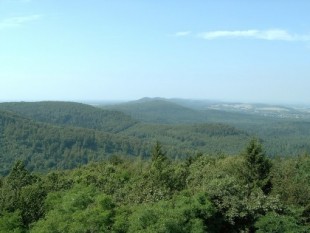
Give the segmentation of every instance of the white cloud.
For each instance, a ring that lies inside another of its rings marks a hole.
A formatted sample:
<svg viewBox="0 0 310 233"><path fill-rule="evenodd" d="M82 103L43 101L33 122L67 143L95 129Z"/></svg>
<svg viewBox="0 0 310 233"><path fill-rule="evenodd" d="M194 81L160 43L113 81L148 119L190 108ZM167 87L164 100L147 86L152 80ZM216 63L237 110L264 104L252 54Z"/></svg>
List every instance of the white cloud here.
<svg viewBox="0 0 310 233"><path fill-rule="evenodd" d="M35 15L31 15L18 17L12 17L4 19L0 21L0 30L5 29L18 27L26 23L37 20L43 16L36 14Z"/></svg>
<svg viewBox="0 0 310 233"><path fill-rule="evenodd" d="M191 31L179 31L181 32L177 32L176 31L175 36L180 37L182 37L187 36L191 34Z"/></svg>
<svg viewBox="0 0 310 233"><path fill-rule="evenodd" d="M310 35L304 35L292 34L286 31L287 30L277 29L274 29L270 30L258 30L226 31L212 31L201 33L198 36L204 39L210 40L222 38L249 38L274 41L272 40L285 41L310 41Z"/></svg>

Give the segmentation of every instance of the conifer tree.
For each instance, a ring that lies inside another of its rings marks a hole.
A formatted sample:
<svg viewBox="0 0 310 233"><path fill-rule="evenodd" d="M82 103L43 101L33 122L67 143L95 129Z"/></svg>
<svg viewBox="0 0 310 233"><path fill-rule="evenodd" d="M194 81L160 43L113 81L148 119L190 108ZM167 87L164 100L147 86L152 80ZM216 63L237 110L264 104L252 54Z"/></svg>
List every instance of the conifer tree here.
<svg viewBox="0 0 310 233"><path fill-rule="evenodd" d="M262 189L265 194L269 193L271 188L270 173L271 167L272 165L270 159L266 155L262 148L261 143L256 139L252 139L249 144L245 151L244 156L245 162L244 160L243 176L248 187L250 193L253 188L258 188Z"/></svg>

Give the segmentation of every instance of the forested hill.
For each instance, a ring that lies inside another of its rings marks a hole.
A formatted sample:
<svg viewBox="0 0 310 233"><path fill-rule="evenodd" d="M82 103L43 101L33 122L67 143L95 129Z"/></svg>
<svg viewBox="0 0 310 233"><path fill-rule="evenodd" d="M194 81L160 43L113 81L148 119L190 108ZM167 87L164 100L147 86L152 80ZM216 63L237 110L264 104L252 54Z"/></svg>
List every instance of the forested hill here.
<svg viewBox="0 0 310 233"><path fill-rule="evenodd" d="M213 123L220 123L231 124L239 127L261 124L268 122L272 123L281 120L275 118L252 114L248 114L243 112L236 112L195 107L194 103L194 107L190 107L190 102L186 105L182 102L180 103L174 100L159 98L144 98L142 99L114 105L106 105L98 106L104 109L120 111L142 122L156 124L170 124L174 125L181 124Z"/></svg>
<svg viewBox="0 0 310 233"><path fill-rule="evenodd" d="M207 120L205 114L202 114L195 110L181 106L159 98L152 99L150 98L145 98L138 100L116 105L103 106L103 108L115 110L120 111L131 116L135 119L148 123L167 124L178 124L206 122Z"/></svg>
<svg viewBox="0 0 310 233"><path fill-rule="evenodd" d="M198 111L173 104L161 99L144 99L139 101L123 105L134 114L140 114L141 118L148 117L150 123L140 122L123 113L112 110L105 110L88 105L70 102L0 103L1 120L0 125L0 156L1 160L0 174L6 174L10 165L17 159L25 160L29 170L44 171L56 168L71 168L87 163L92 160L99 160L117 154L128 156L150 156L150 145L159 140L166 149L168 158L185 158L196 153L234 155L238 154L248 141L254 136L260 138L267 151L268 155L292 156L306 153L310 153L310 122L299 120L283 119L275 120L274 118L216 111L204 117L205 112Z"/></svg>
<svg viewBox="0 0 310 233"><path fill-rule="evenodd" d="M232 155L239 153L251 136L245 132L224 124L205 124L170 126L172 125L157 125L137 124L119 133L112 133L78 127L53 125L40 122L19 116L11 112L0 111L0 130L1 134L0 143L0 174L6 174L9 168L15 160L19 159L25 161L27 166L30 170L43 171L60 168L65 169L73 168L91 161L103 159L112 155L119 154L127 156L136 156L149 157L150 151L150 145L157 141L161 141L167 150L167 155L171 158L184 158L199 152L214 154L227 154Z"/></svg>
<svg viewBox="0 0 310 233"><path fill-rule="evenodd" d="M171 125L198 124L212 124L217 123L233 126L253 136L253 135L263 140L264 145L270 155L278 155L285 156L296 155L304 153L310 153L310 120L306 118L286 118L267 116L260 114L231 111L208 109L202 107L205 102L173 100L160 98L145 98L138 100L116 105L102 106L103 108L117 110L129 115L136 119L149 124L164 124L172 126L167 128L178 128L179 126L174 127ZM164 126L156 127L149 133L145 132L145 128L149 127L142 128L139 123L125 132L132 131L138 128L140 129L135 133L138 135L142 132L147 135L153 134ZM215 149L210 139L209 142L204 149ZM204 136L200 135L200 139L196 137L196 145L205 138ZM228 138L220 140L224 144L226 144ZM188 130L184 138L189 138L188 133L192 135ZM240 142L235 138L238 143L240 149ZM164 132L159 133L161 136ZM228 151L226 148L224 151Z"/></svg>
<svg viewBox="0 0 310 233"><path fill-rule="evenodd" d="M30 170L43 171L54 169L66 169L75 167L93 161L102 159L113 154L123 154L136 156L141 155L145 156L149 148L142 143L141 140L131 137L127 137L95 130L89 129L70 127L54 126L49 124L41 123L15 115L9 112L0 111L0 175L7 174L9 168L15 160L19 159L25 161Z"/></svg>
<svg viewBox="0 0 310 233"><path fill-rule="evenodd" d="M18 102L0 103L0 109L14 112L18 114L34 120L46 123L79 127L100 130L107 132L119 132L128 128L136 124L137 121L126 115L118 111L112 111L100 109L89 105L72 102L60 102L47 101L43 102Z"/></svg>

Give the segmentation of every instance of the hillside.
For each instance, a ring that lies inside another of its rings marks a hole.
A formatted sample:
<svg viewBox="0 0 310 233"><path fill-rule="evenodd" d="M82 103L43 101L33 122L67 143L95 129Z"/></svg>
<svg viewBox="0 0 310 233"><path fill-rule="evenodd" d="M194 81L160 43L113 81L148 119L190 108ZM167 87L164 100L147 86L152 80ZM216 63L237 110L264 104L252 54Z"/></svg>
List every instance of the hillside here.
<svg viewBox="0 0 310 233"><path fill-rule="evenodd" d="M189 124L223 124L232 126L245 132L249 135L256 136L262 140L270 155L295 155L303 153L310 153L310 120L307 118L283 117L268 114L267 116L257 112L255 109L265 109L267 105L253 105L252 111L245 111L237 110L233 111L226 108L211 109L216 103L208 101L202 101L175 99L151 98L143 98L143 99L111 106L101 106L104 108L120 111L142 122L154 124L152 126L142 127L139 124L125 131L125 133L130 132L135 135L139 135L143 130L145 135L153 135L158 131L157 138L162 138L166 131L163 126L157 127L156 124L180 125ZM200 141L204 136L198 137L195 141ZM233 144L239 148L242 143ZM191 130L186 133L191 135ZM222 140L222 143L225 144L226 140ZM178 131L178 125L174 130ZM225 148L224 151L230 151ZM181 136L184 132L180 133ZM238 106L244 106L239 104Z"/></svg>
<svg viewBox="0 0 310 233"><path fill-rule="evenodd" d="M72 102L58 102L47 101L43 102L18 102L0 103L0 109L13 112L28 118L38 121L52 124L80 127L99 130L107 132L119 132L128 128L136 124L138 122L132 119L128 116L120 112L100 109L89 105Z"/></svg>
<svg viewBox="0 0 310 233"><path fill-rule="evenodd" d="M73 168L91 161L103 159L115 154L119 154L127 156L138 156L149 157L150 151L150 145L158 141L162 142L165 146L167 150L167 155L172 158L184 158L199 152L214 154L231 154L229 155L238 154L250 137L247 133L230 126L221 124L171 125L137 124L120 133L107 133L102 131L68 126L60 126L38 122L9 112L0 111L0 130L1 134L0 143L0 153L1 159L0 174L7 174L8 168L15 160L20 159L26 161L28 168L37 171L43 171L60 168L63 169Z"/></svg>
<svg viewBox="0 0 310 233"><path fill-rule="evenodd" d="M116 153L138 156L146 154L148 149L140 141L136 139L89 129L67 127L53 126L49 124L39 123L16 115L9 112L0 111L0 159L1 163L0 170L0 174L7 174L9 168L15 160L20 159L26 162L28 166L31 170L42 171L53 169L66 169L76 167L82 164L86 164L90 161L99 160Z"/></svg>
<svg viewBox="0 0 310 233"><path fill-rule="evenodd" d="M237 124L239 125L251 123L258 123L277 120L275 118L241 112L228 111L220 109L212 109L202 105L210 102L186 100L173 99L153 98L144 98L142 99L115 105L102 105L101 108L106 109L120 111L142 122L160 124L185 124L208 123L218 123ZM197 107L200 103L201 107Z"/></svg>
<svg viewBox="0 0 310 233"><path fill-rule="evenodd" d="M246 132L225 124L209 123L205 123L203 124L180 125L154 124L138 124L123 132L124 135L137 138L145 142L154 141L154 139L161 142L166 148L168 156L174 158L185 158L193 154L198 152L210 154L220 154L235 155L239 153L252 136Z"/></svg>
<svg viewBox="0 0 310 233"><path fill-rule="evenodd" d="M143 98L143 99L120 104L116 105L102 106L102 108L120 111L124 113L129 115L135 119L148 123L167 124L183 124L196 122L202 122L206 121L205 116L194 110L172 103L163 99L157 98L153 99L149 98Z"/></svg>
<svg viewBox="0 0 310 233"><path fill-rule="evenodd" d="M10 165L17 159L25 160L30 170L43 171L58 168L72 168L93 160L99 160L114 154L121 154L127 156L142 156L148 157L150 153L150 145L158 141L164 145L170 158L184 158L199 153L209 154L232 155L238 154L249 140L254 136L260 138L269 155L291 156L310 152L310 122L298 119L274 119L276 118L213 110L202 111L186 108L162 99L143 99L138 101L115 106L112 108L120 107L126 109L123 113L113 110L105 110L83 104L67 102L9 103L0 103L0 108L8 110L1 112L1 136L0 141L1 163L0 174L6 174ZM144 119L140 124L138 120L127 116L130 112L137 115Z"/></svg>

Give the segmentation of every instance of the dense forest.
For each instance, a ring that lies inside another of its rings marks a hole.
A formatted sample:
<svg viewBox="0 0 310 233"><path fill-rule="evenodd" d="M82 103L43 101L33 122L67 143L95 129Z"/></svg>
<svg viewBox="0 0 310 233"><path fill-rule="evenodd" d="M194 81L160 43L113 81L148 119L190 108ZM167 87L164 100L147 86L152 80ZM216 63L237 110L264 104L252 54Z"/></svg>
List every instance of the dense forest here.
<svg viewBox="0 0 310 233"><path fill-rule="evenodd" d="M122 136L117 136L111 133L82 128L52 126L47 124L43 124L19 117L10 113L0 112L0 128L1 132L0 151L0 157L1 161L0 174L7 174L10 166L14 160L19 159L25 161L28 167L32 170L42 171L55 168L69 169L113 154L122 153L128 155L144 155L147 149L143 150L144 147L141 142L135 139Z"/></svg>
<svg viewBox="0 0 310 233"><path fill-rule="evenodd" d="M7 111L33 121L60 127L65 131L71 130L78 127L81 133L84 129L93 130L98 134L108 133L116 139L120 137L122 141L128 141L127 145L132 145L137 156L149 156L149 152L145 148L158 140L163 143L167 151L168 156L172 158L183 158L193 153L200 152L212 154L225 154L234 155L244 148L248 140L253 136L260 138L269 156L291 156L310 152L310 120L290 118L285 119L237 112L231 112L199 108L193 102L193 108L189 108L189 103L186 102L186 106L160 99L143 99L141 100L118 105L96 107L84 104L69 102L38 102L0 103L0 112ZM112 149L110 154L116 152ZM15 143L16 139L10 141ZM148 146L137 146L144 144Z"/></svg>
<svg viewBox="0 0 310 233"><path fill-rule="evenodd" d="M119 132L137 123L137 121L118 111L106 111L89 105L72 102L60 102L45 101L41 102L26 102L4 103L0 103L0 109L12 112L37 121L47 123L63 126L72 126L93 129L108 132Z"/></svg>
<svg viewBox="0 0 310 233"><path fill-rule="evenodd" d="M146 99L126 104L96 107L85 104L66 102L0 103L0 232L182 232L310 232L310 121L306 119L285 119L274 117L215 110L203 110L165 101L160 99Z"/></svg>
<svg viewBox="0 0 310 233"><path fill-rule="evenodd" d="M218 124L209 124L184 126L150 125L139 124L131 127L121 133L112 133L112 132L80 127L54 125L39 122L19 116L13 113L0 111L0 128L1 132L0 149L0 157L1 161L0 174L8 174L11 165L17 159L25 161L29 170L42 171L59 168L62 169L70 169L92 161L96 161L117 154L136 156L149 157L150 153L149 148L157 139L161 139L167 147L167 153L170 158L184 158L198 151L202 151L216 153L235 153L241 149L245 141L249 136L244 132L228 125Z"/></svg>
<svg viewBox="0 0 310 233"><path fill-rule="evenodd" d="M66 171L52 171L46 174L30 173L21 161L16 161L8 175L0 179L0 232L147 232L282 232L309 232L310 228L310 157L306 155L297 157L268 159L257 140L251 140L243 152L236 156L211 156L200 154L181 160L171 160L165 155L164 148L157 142L153 147L150 160L145 160L140 158L113 156L106 160Z"/></svg>
<svg viewBox="0 0 310 233"><path fill-rule="evenodd" d="M100 107L107 109L120 111L131 116L136 119L147 124L163 125L168 125L172 126L179 125L206 124L204 123L215 124L223 124L235 127L250 135L261 138L269 156L287 156L296 155L304 153L310 153L310 148L309 144L310 138L310 115L307 113L301 113L297 110L292 112L286 117L277 112L268 115L260 114L255 111L251 113L244 111L229 111L207 108L213 102L205 101L200 101L173 99L151 98L144 98L137 101L133 101L116 105L105 105ZM232 150L225 147L225 140L221 139L219 143L222 147L224 153L234 154L241 150L245 145L236 142L229 144L229 148L234 147L231 145L238 145L238 150L236 147ZM191 131L187 131L187 134L191 134ZM209 150L206 147L202 150ZM159 139L163 131L158 136ZM212 142L212 146L217 144Z"/></svg>

